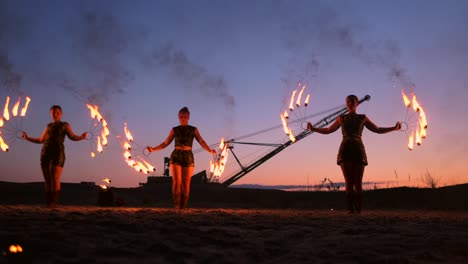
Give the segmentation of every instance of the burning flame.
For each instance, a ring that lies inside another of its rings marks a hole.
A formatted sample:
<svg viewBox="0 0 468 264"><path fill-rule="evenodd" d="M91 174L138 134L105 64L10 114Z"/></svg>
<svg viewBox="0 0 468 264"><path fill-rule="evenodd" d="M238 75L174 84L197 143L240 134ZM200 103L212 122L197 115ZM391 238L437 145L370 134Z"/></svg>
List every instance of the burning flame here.
<svg viewBox="0 0 468 264"><path fill-rule="evenodd" d="M110 188L110 187L104 184L100 184L102 185L99 185L101 189L106 190ZM104 182L108 184L112 183L110 182L112 181L108 178L106 178L102 180Z"/></svg>
<svg viewBox="0 0 468 264"><path fill-rule="evenodd" d="M297 87L296 88L292 93L289 106L289 111L293 112L294 108L294 100L296 101L295 104L298 109L301 105L301 99L305 90L307 87L307 85L303 85L299 82ZM296 139L291 129L288 124L289 114L288 115L288 110L285 110L283 114L279 114L282 122L283 129L286 135L288 135L290 140L295 143ZM310 98L310 94L307 94L303 104L306 108L308 106ZM297 97L296 99L295 97L298 90L301 86L303 86L302 87Z"/></svg>
<svg viewBox="0 0 468 264"><path fill-rule="evenodd" d="M305 100L304 105L307 106L308 106L309 101L310 97L310 94L308 94Z"/></svg>
<svg viewBox="0 0 468 264"><path fill-rule="evenodd" d="M290 131L289 129L285 118L284 115L281 115L281 118L283 126L284 132L287 134L285 135L289 135Z"/></svg>
<svg viewBox="0 0 468 264"><path fill-rule="evenodd" d="M295 95L297 91L298 90L294 90L292 94L289 107L290 111L293 111L294 109L294 101Z"/></svg>
<svg viewBox="0 0 468 264"><path fill-rule="evenodd" d="M0 117L0 127L1 129L4 125L4 122L2 117Z"/></svg>
<svg viewBox="0 0 468 264"><path fill-rule="evenodd" d="M418 146L422 144L422 139L426 138L427 134L426 130L428 125L426 115L424 110L420 103L418 101L416 95L413 94L410 101L407 95L402 91L402 95L404 103L407 108L410 108L412 105L412 108L419 116L415 130L411 131L409 138L408 149L412 150L415 142Z"/></svg>
<svg viewBox="0 0 468 264"><path fill-rule="evenodd" d="M224 171L227 160L229 153L228 151L229 147L229 143L224 142L226 141L222 137L219 147L219 151L217 155L216 156L215 160L210 160L210 171L214 177L219 178Z"/></svg>
<svg viewBox="0 0 468 264"><path fill-rule="evenodd" d="M26 102L22 109L21 110L20 116L24 117L26 114L29 104L31 100L29 96L26 97Z"/></svg>
<svg viewBox="0 0 468 264"><path fill-rule="evenodd" d="M101 134L97 136L97 142L96 151L100 153L104 152L103 151L103 146L107 146L108 142L107 137L109 137L110 133L108 127L107 121L103 118L99 111L99 107L96 105L86 104L86 105L90 112L90 115L92 119L96 119L98 122L102 124L102 129L100 133ZM91 151L91 157L95 158L95 153ZM95 128L99 124L94 124Z"/></svg>
<svg viewBox="0 0 468 264"><path fill-rule="evenodd" d="M296 106L299 107L300 107L300 104L302 103L300 103L302 95L306 87L306 85L304 85L301 90L297 98L296 102Z"/></svg>
<svg viewBox="0 0 468 264"><path fill-rule="evenodd" d="M5 143L2 137L0 135L0 148L5 152L7 152L9 150L9 146Z"/></svg>
<svg viewBox="0 0 468 264"><path fill-rule="evenodd" d="M12 114L15 118L18 114L18 111L21 97L18 97L18 99L16 103L14 105L12 109Z"/></svg>
<svg viewBox="0 0 468 264"><path fill-rule="evenodd" d="M126 140L123 144L123 148L127 150L131 150L131 146Z"/></svg>
<svg viewBox="0 0 468 264"><path fill-rule="evenodd" d="M127 164L135 170L135 171L140 172L147 174L149 174L151 171L156 172L156 168L153 166L146 160L139 155L136 155L139 160L141 161L137 161L132 159L132 155L130 151L132 149L132 145L128 142L133 142L133 137L130 131L127 126L127 123L124 123L124 130L126 137L128 141L124 141L122 144L123 152L124 150L123 155Z"/></svg>
<svg viewBox="0 0 468 264"><path fill-rule="evenodd" d="M11 118L10 117L8 109L9 104L10 100L10 97L8 96L6 97L6 101L5 103L3 116L6 122L7 121Z"/></svg>
<svg viewBox="0 0 468 264"><path fill-rule="evenodd" d="M128 129L127 127L127 123L124 123L124 131L127 139L131 142L133 142L133 140L134 140L132 135Z"/></svg>

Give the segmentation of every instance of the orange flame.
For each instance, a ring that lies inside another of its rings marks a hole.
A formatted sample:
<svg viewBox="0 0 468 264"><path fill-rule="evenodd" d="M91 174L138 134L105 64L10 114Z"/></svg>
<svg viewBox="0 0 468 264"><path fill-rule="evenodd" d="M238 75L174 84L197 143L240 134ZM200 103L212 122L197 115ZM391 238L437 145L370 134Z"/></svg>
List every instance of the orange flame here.
<svg viewBox="0 0 468 264"><path fill-rule="evenodd" d="M101 142L103 146L107 146L108 142L107 138L105 134L105 133L104 129L101 134L102 140L102 142Z"/></svg>
<svg viewBox="0 0 468 264"><path fill-rule="evenodd" d="M280 115L281 117L282 122L284 131L287 134L285 135L289 135L290 131L287 124L285 117L282 115Z"/></svg>
<svg viewBox="0 0 468 264"><path fill-rule="evenodd" d="M10 100L10 97L8 96L6 97L6 101L5 103L3 116L6 122L7 121L11 118L10 117L8 109L9 104Z"/></svg>
<svg viewBox="0 0 468 264"><path fill-rule="evenodd" d="M123 145L123 148L127 150L131 150L131 146L126 140Z"/></svg>
<svg viewBox="0 0 468 264"><path fill-rule="evenodd" d="M419 127L416 128L416 133L415 140L417 145L421 145L421 135Z"/></svg>
<svg viewBox="0 0 468 264"><path fill-rule="evenodd" d="M403 99L405 106L409 108L411 105L411 104L410 100L409 100L407 95L402 91L401 91Z"/></svg>
<svg viewBox="0 0 468 264"><path fill-rule="evenodd" d="M19 245L10 245L9 248L9 252L12 253L19 253L23 252L23 250L21 246Z"/></svg>
<svg viewBox="0 0 468 264"><path fill-rule="evenodd" d="M18 99L16 103L14 105L12 109L12 114L15 118L18 114L18 111L21 97L18 97Z"/></svg>
<svg viewBox="0 0 468 264"><path fill-rule="evenodd" d="M145 165L148 169L150 171L156 172L156 168L143 159L141 159L144 163Z"/></svg>
<svg viewBox="0 0 468 264"><path fill-rule="evenodd" d="M306 85L304 85L301 90L297 98L296 102L296 106L299 107L300 107L300 103L302 95L306 87Z"/></svg>
<svg viewBox="0 0 468 264"><path fill-rule="evenodd" d="M93 106L89 104L87 104L88 109L90 110L90 114L92 119L96 118L97 115L95 110Z"/></svg>
<svg viewBox="0 0 468 264"><path fill-rule="evenodd" d="M292 142L295 142L296 140L296 139L291 130L290 128L289 130L289 137Z"/></svg>
<svg viewBox="0 0 468 264"><path fill-rule="evenodd" d="M409 150L413 150L414 144L414 133L413 131L409 137L409 139L408 146Z"/></svg>
<svg viewBox="0 0 468 264"><path fill-rule="evenodd" d="M24 117L26 114L28 107L29 104L31 100L29 96L26 97L26 102L22 109L21 110L20 116Z"/></svg>
<svg viewBox="0 0 468 264"><path fill-rule="evenodd" d="M288 119L289 117L289 115L286 109L285 112L283 114L284 118Z"/></svg>
<svg viewBox="0 0 468 264"><path fill-rule="evenodd" d="M103 152L103 148L101 144L101 137L99 136L97 136L97 150L100 154L101 153Z"/></svg>
<svg viewBox="0 0 468 264"><path fill-rule="evenodd" d="M131 167L133 167L137 164L136 163L135 161L130 159L126 159L127 164Z"/></svg>
<svg viewBox="0 0 468 264"><path fill-rule="evenodd" d="M112 181L108 178L103 179L102 181L107 183L110 184L111 182Z"/></svg>
<svg viewBox="0 0 468 264"><path fill-rule="evenodd" d="M7 152L9 150L9 146L5 143L2 137L0 135L0 148L5 152Z"/></svg>
<svg viewBox="0 0 468 264"><path fill-rule="evenodd" d="M2 117L0 117L0 127L1 129L4 125L4 122Z"/></svg>
<svg viewBox="0 0 468 264"><path fill-rule="evenodd" d="M124 131L128 140L131 142L133 142L133 140L134 140L132 135L128 129L127 127L127 123L125 123L124 126Z"/></svg>
<svg viewBox="0 0 468 264"><path fill-rule="evenodd" d="M417 100L415 95L413 95L412 99L413 109L417 112L421 111L420 110L420 105Z"/></svg>
<svg viewBox="0 0 468 264"><path fill-rule="evenodd" d="M92 151L90 154L93 159L95 157L95 153Z"/></svg>
<svg viewBox="0 0 468 264"><path fill-rule="evenodd" d="M224 137L222 138L221 139L219 147L221 149L223 149L225 144L224 139Z"/></svg>
<svg viewBox="0 0 468 264"><path fill-rule="evenodd" d="M129 160L131 159L131 153L129 151L125 151L123 154L126 159Z"/></svg>
<svg viewBox="0 0 468 264"><path fill-rule="evenodd" d="M308 94L305 100L304 105L307 106L308 106L310 98L310 94Z"/></svg>
<svg viewBox="0 0 468 264"><path fill-rule="evenodd" d="M290 111L293 111L294 109L294 101L295 95L297 91L297 89L293 91L291 98L289 107Z"/></svg>

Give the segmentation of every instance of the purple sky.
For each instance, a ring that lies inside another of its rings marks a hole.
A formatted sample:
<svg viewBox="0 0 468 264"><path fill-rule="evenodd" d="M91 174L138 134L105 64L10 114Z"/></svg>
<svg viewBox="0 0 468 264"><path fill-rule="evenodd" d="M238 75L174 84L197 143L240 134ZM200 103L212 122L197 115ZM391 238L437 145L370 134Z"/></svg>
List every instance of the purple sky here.
<svg viewBox="0 0 468 264"><path fill-rule="evenodd" d="M389 186L407 185L418 186L424 185L421 179L427 172L439 179L442 185L468 182L468 170L465 165L468 127L466 120L468 41L466 32L468 2L452 0L446 1L58 1L0 1L0 105L2 109L7 95L14 103L19 96L29 95L32 99L26 119L9 121L8 127L18 123L32 136L39 137L50 119L49 108L56 103L63 107L63 120L69 122L77 134L87 131L91 123L85 103L98 104L108 122L111 133L108 148L94 159L89 156L91 141L65 142L67 159L61 182L99 181L106 177L111 178L113 186L132 187L146 181L146 175L133 171L123 160L119 137L123 135L123 124L127 122L138 146L156 145L164 140L172 127L178 125L177 111L187 105L191 112L190 124L198 127L205 140L212 145L222 138L236 138L279 125L281 115L297 82L303 80L309 83L307 90L312 96L306 114L312 114L343 105L348 94L371 95L372 99L359 107L358 112L365 114L379 126L393 126L396 121L409 121L401 97L400 89L409 90L412 85L428 117L428 137L412 151L407 150L407 134L403 132L380 135L365 130L364 139L369 159L364 181L381 182ZM241 179L235 184L292 185L316 184L326 177L338 182L343 179L336 161L336 155L342 134L338 131L331 135L314 134L291 146ZM40 145L18 140L9 142L10 152L0 152L1 181L29 182L42 180L39 163ZM248 164L270 149L236 145L235 150L243 163ZM287 138L280 128L242 141L269 143L285 142ZM171 146L162 151L151 154L149 159L157 168L157 175L162 174L163 158L172 152ZM195 173L209 168L210 154L201 151L195 155L196 162ZM223 180L239 169L231 156ZM324 114L308 119L313 123L326 115ZM5 127L0 130L5 138L8 133Z"/></svg>

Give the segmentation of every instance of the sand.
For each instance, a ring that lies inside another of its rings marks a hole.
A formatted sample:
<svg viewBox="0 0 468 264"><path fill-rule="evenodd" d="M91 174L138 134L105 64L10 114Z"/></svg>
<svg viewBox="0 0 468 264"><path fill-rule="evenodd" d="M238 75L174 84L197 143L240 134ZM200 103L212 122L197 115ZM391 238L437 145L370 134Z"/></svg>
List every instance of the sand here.
<svg viewBox="0 0 468 264"><path fill-rule="evenodd" d="M317 206L304 206L304 198L296 205L290 201L286 203L267 203L267 199L283 199L296 194L243 190L234 191L236 196L212 203L210 207L202 207L208 202L199 194L192 204L192 208L184 211L174 210L165 201L148 201L147 194L140 189L141 198L134 198L133 203L139 199L145 202L137 206L132 205L105 207L94 205L96 196L82 195L82 205L76 204L79 196L73 193L75 200L65 196L65 205L52 209L44 208L39 196L35 202L23 198L23 203L7 201L1 197L0 214L0 247L1 252L0 263L468 263L468 209L440 209L438 204L421 205L421 209L412 207L392 208L377 208L376 204L386 205L376 194L367 195L367 199L373 198L374 202L368 201L369 207L359 215L348 215L343 208L318 208L339 202L329 201L315 201ZM8 246L14 244L23 247L23 253L8 253ZM329 194L342 202L342 195ZM114 190L121 196L129 190ZM280 204L282 208L267 208L273 204ZM243 192L247 193L242 199L236 195ZM317 200L317 194L309 194ZM248 197L256 197L258 203ZM31 188L23 184L21 188ZM422 198L415 198L416 203ZM393 193L388 191L387 196Z"/></svg>

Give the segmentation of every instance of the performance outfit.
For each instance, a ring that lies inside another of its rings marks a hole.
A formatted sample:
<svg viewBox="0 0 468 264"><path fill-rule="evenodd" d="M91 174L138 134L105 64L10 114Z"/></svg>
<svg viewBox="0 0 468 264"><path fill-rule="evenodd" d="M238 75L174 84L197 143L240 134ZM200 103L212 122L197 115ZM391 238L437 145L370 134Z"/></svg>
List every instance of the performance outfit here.
<svg viewBox="0 0 468 264"><path fill-rule="evenodd" d="M187 125L183 126L172 127L175 135L175 147L192 147L193 141L195 134L196 127L191 126ZM184 150L176 149L171 153L170 160L170 164L179 165L183 167L194 167L194 158L192 150Z"/></svg>
<svg viewBox="0 0 468 264"><path fill-rule="evenodd" d="M358 162L362 162L365 166L369 164L368 163L364 145L361 138L366 118L366 116L362 114L353 113L349 113L341 116L341 124L343 139L341 143L337 157L337 164L340 165L343 161Z"/></svg>
<svg viewBox="0 0 468 264"><path fill-rule="evenodd" d="M42 168L49 168L50 164L60 167L64 167L65 159L64 142L66 134L66 127L68 123L60 121L61 122L57 122L49 123L47 127L48 127L44 140L40 159Z"/></svg>

